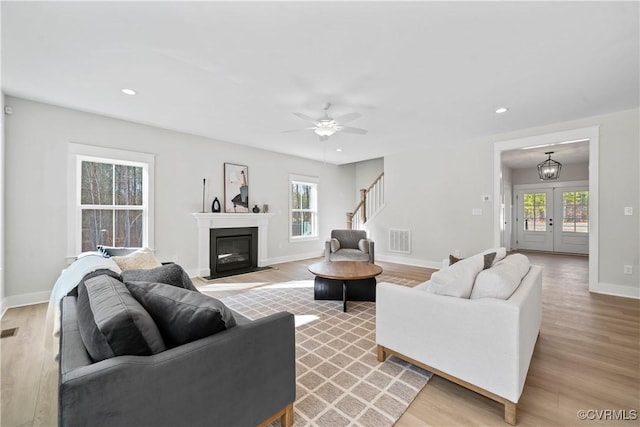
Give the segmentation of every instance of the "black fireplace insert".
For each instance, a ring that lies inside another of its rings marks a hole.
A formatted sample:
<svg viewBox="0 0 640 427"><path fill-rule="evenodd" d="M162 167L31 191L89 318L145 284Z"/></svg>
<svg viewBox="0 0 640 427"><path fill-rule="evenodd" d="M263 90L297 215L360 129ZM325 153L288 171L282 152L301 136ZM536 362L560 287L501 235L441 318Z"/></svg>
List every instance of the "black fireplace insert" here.
<svg viewBox="0 0 640 427"><path fill-rule="evenodd" d="M210 229L210 267L211 275L207 278L216 278L253 271L257 270L258 264L258 227L244 227L242 228L222 228Z"/></svg>

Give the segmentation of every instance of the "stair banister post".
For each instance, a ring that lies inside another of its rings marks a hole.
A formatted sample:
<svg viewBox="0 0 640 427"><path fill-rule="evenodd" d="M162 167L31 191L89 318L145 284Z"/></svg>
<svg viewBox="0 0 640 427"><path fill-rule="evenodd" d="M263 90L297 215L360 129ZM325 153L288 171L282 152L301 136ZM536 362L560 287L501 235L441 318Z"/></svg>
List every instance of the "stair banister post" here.
<svg viewBox="0 0 640 427"><path fill-rule="evenodd" d="M350 230L352 229L352 223L353 213L348 212L347 214L346 212L347 222L347 229Z"/></svg>
<svg viewBox="0 0 640 427"><path fill-rule="evenodd" d="M367 189L361 189L360 191L362 206L362 223L364 224L367 220L367 212L366 205L367 193Z"/></svg>

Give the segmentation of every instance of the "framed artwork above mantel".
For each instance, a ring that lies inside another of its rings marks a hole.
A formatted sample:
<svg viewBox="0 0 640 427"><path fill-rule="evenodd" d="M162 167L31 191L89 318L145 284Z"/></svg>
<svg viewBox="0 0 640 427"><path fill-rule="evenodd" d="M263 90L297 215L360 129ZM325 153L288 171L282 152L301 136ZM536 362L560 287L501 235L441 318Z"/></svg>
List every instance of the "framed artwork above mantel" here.
<svg viewBox="0 0 640 427"><path fill-rule="evenodd" d="M249 213L248 187L249 183L248 174L248 166L239 165L230 163L224 163L224 212L229 213Z"/></svg>

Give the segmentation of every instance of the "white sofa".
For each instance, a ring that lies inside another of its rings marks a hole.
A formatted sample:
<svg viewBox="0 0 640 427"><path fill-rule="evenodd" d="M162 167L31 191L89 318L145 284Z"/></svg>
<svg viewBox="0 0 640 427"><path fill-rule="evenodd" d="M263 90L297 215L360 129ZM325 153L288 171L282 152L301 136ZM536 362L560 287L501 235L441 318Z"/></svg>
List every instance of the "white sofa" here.
<svg viewBox="0 0 640 427"><path fill-rule="evenodd" d="M376 338L378 346L378 360L383 362L387 355L393 355L488 397L505 405L505 422L516 425L516 406L521 395L541 324L542 268L532 264L509 299L486 298L470 299L429 293L432 284L428 281L413 288L380 282L377 286L377 297Z"/></svg>

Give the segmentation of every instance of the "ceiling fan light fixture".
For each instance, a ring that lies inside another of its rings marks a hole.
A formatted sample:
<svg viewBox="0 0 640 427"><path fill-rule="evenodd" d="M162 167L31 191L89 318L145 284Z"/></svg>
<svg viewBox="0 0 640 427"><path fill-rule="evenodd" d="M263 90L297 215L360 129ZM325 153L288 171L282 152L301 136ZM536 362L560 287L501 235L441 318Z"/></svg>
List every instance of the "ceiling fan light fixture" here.
<svg viewBox="0 0 640 427"><path fill-rule="evenodd" d="M315 133L320 136L331 136L336 132L336 128L324 127L316 127L314 130Z"/></svg>
<svg viewBox="0 0 640 427"><path fill-rule="evenodd" d="M562 165L558 162L552 159L551 160L551 155L555 152L544 152L550 157L546 160L537 165L539 176L541 180L555 180L559 179Z"/></svg>

